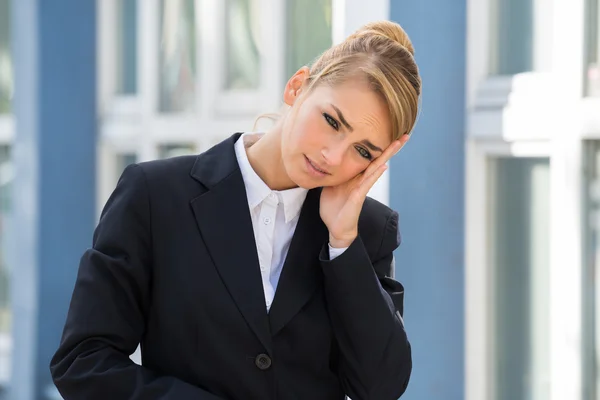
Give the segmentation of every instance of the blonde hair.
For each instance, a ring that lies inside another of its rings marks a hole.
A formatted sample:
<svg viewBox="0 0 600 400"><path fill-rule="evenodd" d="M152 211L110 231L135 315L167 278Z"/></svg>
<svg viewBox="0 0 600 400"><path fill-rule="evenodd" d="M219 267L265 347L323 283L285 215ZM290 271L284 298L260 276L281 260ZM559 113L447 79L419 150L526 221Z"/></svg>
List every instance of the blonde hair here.
<svg viewBox="0 0 600 400"><path fill-rule="evenodd" d="M340 43L323 52L312 64L307 84L307 93L320 84L337 85L352 79L365 79L374 92L380 95L387 105L392 125L392 140L398 139L404 134L410 134L417 120L421 87L421 80L418 67L414 58L414 48L407 34L399 24L388 21L376 21L363 26Z"/></svg>

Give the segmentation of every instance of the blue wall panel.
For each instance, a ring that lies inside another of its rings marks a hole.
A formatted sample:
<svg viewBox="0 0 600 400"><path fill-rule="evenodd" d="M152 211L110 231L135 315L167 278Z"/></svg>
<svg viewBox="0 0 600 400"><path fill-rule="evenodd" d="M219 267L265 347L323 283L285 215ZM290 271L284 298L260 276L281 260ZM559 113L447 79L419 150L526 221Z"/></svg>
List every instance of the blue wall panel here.
<svg viewBox="0 0 600 400"><path fill-rule="evenodd" d="M390 205L400 213L400 225L403 241L396 254L396 275L406 288L405 322L413 348L414 366L412 378L403 400L427 400L431 399L460 400L464 399L464 283L464 208L465 48L466 6L465 1L430 0L391 0L391 19L401 24L412 39L423 80L423 98L421 115L413 136L406 146L390 164Z"/></svg>
<svg viewBox="0 0 600 400"><path fill-rule="evenodd" d="M13 157L15 173L12 224L14 237L9 260L12 266L13 339L13 369L10 392L11 400L48 399L47 391L52 387L48 366L50 359L58 345L80 257L84 249L90 245L95 221L96 105L96 2L77 0L19 0L12 3L12 24L15 77L14 111L17 123Z"/></svg>

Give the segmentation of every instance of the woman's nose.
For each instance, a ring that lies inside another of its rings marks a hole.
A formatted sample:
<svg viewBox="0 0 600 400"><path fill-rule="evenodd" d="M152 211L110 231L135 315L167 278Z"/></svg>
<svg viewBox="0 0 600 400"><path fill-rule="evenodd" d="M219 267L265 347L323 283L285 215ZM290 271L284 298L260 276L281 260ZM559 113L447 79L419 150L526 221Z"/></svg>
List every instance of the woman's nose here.
<svg viewBox="0 0 600 400"><path fill-rule="evenodd" d="M328 165L337 166L341 164L345 151L345 146L341 143L333 143L328 146L322 149L322 155L325 161Z"/></svg>

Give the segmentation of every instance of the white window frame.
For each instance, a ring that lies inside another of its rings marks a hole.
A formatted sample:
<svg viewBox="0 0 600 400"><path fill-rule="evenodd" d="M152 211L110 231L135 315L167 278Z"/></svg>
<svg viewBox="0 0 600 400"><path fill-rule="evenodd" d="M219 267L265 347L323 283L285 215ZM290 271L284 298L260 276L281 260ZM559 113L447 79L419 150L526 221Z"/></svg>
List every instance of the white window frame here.
<svg viewBox="0 0 600 400"><path fill-rule="evenodd" d="M115 95L117 79L116 36L113 28L119 0L105 0L97 3L99 20L98 27L98 100L100 121L98 151L98 197L97 208L99 212L116 184L116 161L118 156L128 153L135 153L139 162L157 158L160 145L182 144L193 145L198 153L241 129L250 130L254 121L256 104L263 106L265 110L274 109L274 101L268 102L266 97L276 98L274 86L262 85L256 93L223 93L218 90L222 74L218 55L214 54L217 43L223 35L222 26L216 17L224 11L224 3L207 0L195 0L198 39L196 48L197 66L196 109L191 113L161 113L158 109L158 88L159 56L158 52L159 16L159 0L138 0L137 7L137 68L138 90L135 95L121 96ZM284 43L276 34L279 23L261 24L263 38L269 51L261 55L262 76L282 76L282 66L271 60ZM277 0L261 0L261 8L268 11L264 17L278 21L267 14L279 11ZM251 105L243 108L242 103Z"/></svg>
<svg viewBox="0 0 600 400"><path fill-rule="evenodd" d="M3 115L0 115L0 145L8 145L12 144L14 135L14 131L15 127L14 118L11 114L7 114Z"/></svg>
<svg viewBox="0 0 600 400"><path fill-rule="evenodd" d="M260 49L260 84L258 88L250 90L226 90L222 88L225 83L225 71L226 55L223 51L218 57L214 57L214 49L211 50L214 71L216 79L212 79L216 100L213 113L223 117L252 116L265 112L266 105L272 108L275 104L272 100L280 97L281 82L284 80L285 58L280 56L284 53L284 44L285 36L283 32L285 25L285 2L280 0L256 0L260 11L259 31L260 39L259 43ZM216 10L216 17L211 18L211 32L220 32L213 37L215 49L225 49L225 40L224 24L218 21L225 21L226 9L226 1L212 3Z"/></svg>
<svg viewBox="0 0 600 400"><path fill-rule="evenodd" d="M550 248L550 324L551 400L581 399L581 337L581 296L582 246L581 195L582 191L581 156L582 139L591 136L600 137L600 118L597 99L583 99L583 44L584 0L548 0L552 13L542 12L541 30L553 36L551 46L536 50L535 60L545 60L550 64L540 72L533 72L504 77L489 77L490 65L491 37L488 25L494 0L467 0L467 104L465 216L466 237L465 244L465 389L466 400L493 399L493 333L490 323L492 300L489 282L491 269L488 260L491 226L487 223L489 203L487 159L498 156L529 157L546 156L550 158L551 211L550 230L551 241Z"/></svg>
<svg viewBox="0 0 600 400"><path fill-rule="evenodd" d="M466 361L465 380L466 400L483 399L494 400L494 364L493 348L494 338L493 325L494 286L492 280L494 270L490 262L493 252L490 246L494 241L490 221L490 213L494 202L490 195L489 188L491 183L489 173L489 162L494 159L504 157L551 157L550 145L548 141L526 141L515 143L509 143L505 141L484 139L467 140L466 151L466 202L465 271L465 318L466 322L465 337Z"/></svg>

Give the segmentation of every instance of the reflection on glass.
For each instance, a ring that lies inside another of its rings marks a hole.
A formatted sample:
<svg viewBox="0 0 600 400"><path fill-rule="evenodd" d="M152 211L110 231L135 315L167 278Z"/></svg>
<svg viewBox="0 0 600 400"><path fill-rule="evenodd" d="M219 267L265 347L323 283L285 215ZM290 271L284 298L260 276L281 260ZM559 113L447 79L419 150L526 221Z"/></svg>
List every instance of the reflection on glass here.
<svg viewBox="0 0 600 400"><path fill-rule="evenodd" d="M164 145L160 146L158 154L161 159L174 157L188 155L192 155L196 153L196 147L192 144L174 144L172 145Z"/></svg>
<svg viewBox="0 0 600 400"><path fill-rule="evenodd" d="M490 192L493 205L491 209L492 249L491 260L493 267L492 282L494 295L493 320L493 343L495 390L495 400L529 399L534 400L549 400L550 379L549 362L550 345L549 328L549 255L550 251L549 234L550 200L549 191L550 166L548 158L500 158L490 162Z"/></svg>
<svg viewBox="0 0 600 400"><path fill-rule="evenodd" d="M9 282L10 284L10 269L6 262L7 219L9 214L10 208L11 185L12 179L12 165L10 159L10 148L5 145L0 146L0 334L7 333L10 331L10 299L9 295L10 291Z"/></svg>
<svg viewBox="0 0 600 400"><path fill-rule="evenodd" d="M0 114L5 114L10 112L11 108L11 102L13 87L13 75L10 48L10 0L0 0Z"/></svg>
<svg viewBox="0 0 600 400"><path fill-rule="evenodd" d="M226 70L225 89L254 89L260 86L260 58L259 23L260 13L258 0L226 0L225 38L226 53L225 66Z"/></svg>
<svg viewBox="0 0 600 400"><path fill-rule="evenodd" d="M495 0L491 3L496 8L492 13L491 47L492 51L490 65L491 73L495 75L510 75L533 70L533 31L534 27L533 0Z"/></svg>
<svg viewBox="0 0 600 400"><path fill-rule="evenodd" d="M287 0L286 63L286 82L301 66L310 66L315 59L332 44L332 0Z"/></svg>
<svg viewBox="0 0 600 400"><path fill-rule="evenodd" d="M137 0L120 0L118 8L117 27L118 31L117 50L117 93L128 95L137 93Z"/></svg>
<svg viewBox="0 0 600 400"><path fill-rule="evenodd" d="M599 0L588 0L587 12L588 24L587 68L586 75L587 89L586 91L588 96L600 97L600 9Z"/></svg>
<svg viewBox="0 0 600 400"><path fill-rule="evenodd" d="M159 112L172 112L193 111L196 103L196 79L197 75L196 60L195 0L160 0L160 40L159 79L160 83Z"/></svg>
<svg viewBox="0 0 600 400"><path fill-rule="evenodd" d="M597 400L600 395L600 267L600 141L592 141L587 143L585 150L584 173L586 194L584 198L585 206L585 240L584 249L585 259L582 279L583 291L583 307L584 311L583 324L583 347L582 351L583 395L583 400Z"/></svg>

